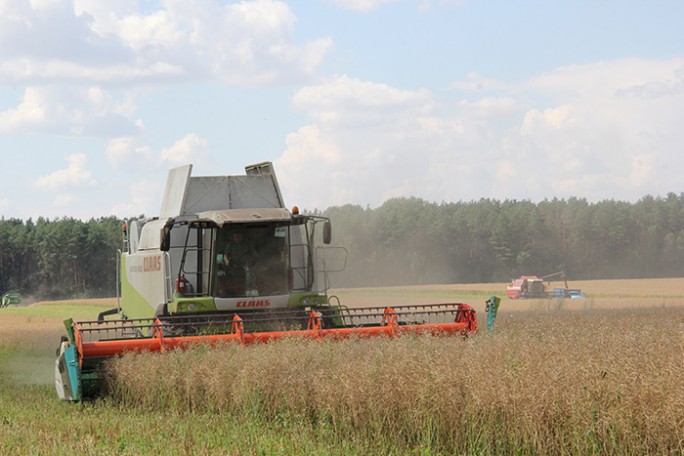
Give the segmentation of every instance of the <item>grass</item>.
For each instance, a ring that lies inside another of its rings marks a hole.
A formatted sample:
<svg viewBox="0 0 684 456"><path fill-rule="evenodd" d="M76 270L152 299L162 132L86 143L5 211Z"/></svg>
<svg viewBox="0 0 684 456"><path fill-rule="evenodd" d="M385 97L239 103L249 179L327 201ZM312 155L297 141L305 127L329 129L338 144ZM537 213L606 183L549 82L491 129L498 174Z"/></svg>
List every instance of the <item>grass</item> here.
<svg viewBox="0 0 684 456"><path fill-rule="evenodd" d="M257 417L247 417L229 413L176 410L142 410L106 399L84 404L65 403L58 400L53 386L55 350L64 331L62 320L71 311L81 319L93 319L104 309L111 307L110 303L81 302L40 303L29 306L0 309L0 455L134 455L158 453L168 455L316 454L323 455L370 454L382 452L375 444L347 439L342 440L329 429L314 429L304 423L282 422L265 422Z"/></svg>
<svg viewBox="0 0 684 456"><path fill-rule="evenodd" d="M301 340L245 347L230 345L215 350L203 349L159 355L130 354L108 363L109 397L82 405L58 402L52 384L53 354L63 330L61 320L71 310L81 318L93 318L111 304L66 302L0 310L0 454L354 454L684 454L684 299L677 285L647 282L655 287L621 282L611 297L609 284L593 285L604 290L590 300L573 300L561 305L503 300L494 333L467 339L416 336L390 340L386 339L309 342ZM395 287L386 293L339 290L344 303L397 301L401 295ZM432 302L446 291L448 301L462 291L439 285L424 301ZM478 308L481 328L486 326L486 313ZM407 299L418 299L418 288ZM486 287L478 300L489 295Z"/></svg>
<svg viewBox="0 0 684 456"><path fill-rule="evenodd" d="M172 410L252 416L274 425L284 418L316 428L331 427L337 435L359 435L363 441L382 441L385 447L408 452L421 448L440 453L532 454L667 453L684 451L684 385L680 379L684 368L684 342L681 337L684 319L679 309L625 310L618 316L608 312L530 314L503 321L495 335L466 340L425 336L385 339L320 342L297 340L251 347L227 346L220 349L172 353L164 357L138 353L115 360L108 366L112 399L123 406L149 411Z"/></svg>
<svg viewBox="0 0 684 456"><path fill-rule="evenodd" d="M0 316L13 315L29 317L39 317L57 319L62 319L72 318L80 320L91 319L96 319L98 314L103 311L116 307L116 299L96 299L94 300L68 301L40 302L27 306L11 306L6 308L0 309Z"/></svg>
<svg viewBox="0 0 684 456"><path fill-rule="evenodd" d="M373 454L377 449L352 442L336 441L332 434L292 424L282 425L264 422L246 417L238 417L231 414L172 412L167 411L147 412L122 408L108 401L81 405L64 403L55 400L53 386L27 386L20 388L10 388L5 384L0 386L0 455L30 455L39 454L62 455L124 455L157 454L171 455L308 454L317 455ZM320 439L306 437L316 434Z"/></svg>

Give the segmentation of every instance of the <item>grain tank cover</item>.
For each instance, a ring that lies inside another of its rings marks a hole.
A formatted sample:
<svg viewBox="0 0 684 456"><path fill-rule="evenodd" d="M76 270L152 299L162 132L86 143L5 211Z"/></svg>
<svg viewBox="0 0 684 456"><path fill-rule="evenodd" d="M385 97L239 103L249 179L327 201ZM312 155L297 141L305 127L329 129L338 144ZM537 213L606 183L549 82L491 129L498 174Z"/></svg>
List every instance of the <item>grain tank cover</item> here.
<svg viewBox="0 0 684 456"><path fill-rule="evenodd" d="M143 226L140 235L139 250L158 250L164 235L163 229L168 223L180 217L188 219L206 218L221 226L226 223L253 222L257 220L270 221L286 221L291 217L284 205L272 164L268 161L245 167L245 175L227 176L191 176L192 165L186 165L169 170L165 191L159 217Z"/></svg>
<svg viewBox="0 0 684 456"><path fill-rule="evenodd" d="M192 165L187 165L169 170L163 202L159 217L162 219L181 216L191 216L202 212L254 208L285 208L271 162L265 162L247 166L245 175L227 176L191 176Z"/></svg>

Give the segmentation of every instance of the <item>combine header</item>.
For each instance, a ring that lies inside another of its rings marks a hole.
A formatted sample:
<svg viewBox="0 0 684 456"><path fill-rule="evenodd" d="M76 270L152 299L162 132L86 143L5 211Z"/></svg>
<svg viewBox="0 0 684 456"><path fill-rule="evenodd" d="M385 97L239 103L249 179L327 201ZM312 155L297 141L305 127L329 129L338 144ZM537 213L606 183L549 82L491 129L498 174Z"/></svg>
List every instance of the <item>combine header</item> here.
<svg viewBox="0 0 684 456"><path fill-rule="evenodd" d="M291 212L284 207L277 180L270 162L247 166L243 176L191 177L191 165L170 170L160 217L128 222L123 233L123 247L119 254L117 307L102 313L96 321L65 321L67 332L60 345L56 362L56 390L61 399L80 400L96 396L99 391L99 367L103 360L128 352L143 351L161 352L201 345L267 342L287 337L328 338L391 336L407 333L421 333L466 335L478 331L475 311L467 304L431 304L384 307L351 308L341 305L337 297L328 295L328 273L345 267L346 250L331 246L331 227L328 218L300 214L295 206Z"/></svg>

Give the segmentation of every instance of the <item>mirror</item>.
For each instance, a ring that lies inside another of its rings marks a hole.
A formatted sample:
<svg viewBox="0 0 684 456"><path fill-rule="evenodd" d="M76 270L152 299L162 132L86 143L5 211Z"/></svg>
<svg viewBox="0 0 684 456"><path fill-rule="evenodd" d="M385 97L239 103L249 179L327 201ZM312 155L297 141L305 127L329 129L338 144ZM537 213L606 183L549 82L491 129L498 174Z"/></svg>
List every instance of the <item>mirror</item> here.
<svg viewBox="0 0 684 456"><path fill-rule="evenodd" d="M160 250L165 252L169 251L170 247L170 231L171 231L170 227L166 226L165 226L162 231L162 237L161 241Z"/></svg>
<svg viewBox="0 0 684 456"><path fill-rule="evenodd" d="M326 244L330 244L332 235L331 230L332 230L330 221L326 220L323 226L323 243Z"/></svg>

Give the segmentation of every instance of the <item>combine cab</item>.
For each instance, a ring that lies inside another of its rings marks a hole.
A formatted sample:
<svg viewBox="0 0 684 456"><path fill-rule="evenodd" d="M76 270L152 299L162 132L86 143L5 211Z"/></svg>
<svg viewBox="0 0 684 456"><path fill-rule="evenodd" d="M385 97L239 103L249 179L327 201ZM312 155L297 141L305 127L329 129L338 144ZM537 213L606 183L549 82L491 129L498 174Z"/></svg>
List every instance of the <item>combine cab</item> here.
<svg viewBox="0 0 684 456"><path fill-rule="evenodd" d="M331 246L331 225L327 218L286 210L271 163L261 163L247 167L243 176L191 177L191 165L170 170L160 217L127 222L123 235L123 247L118 256L118 289L117 308L102 313L96 321L66 321L67 336L61 342L56 363L56 386L59 397L69 400L79 400L97 395L99 390L98 367L104 359L130 351L161 351L187 348L195 344L242 343L264 342L287 337L322 338L355 336L359 337L390 336L408 332L452 333L466 335L477 330L475 311L465 304L438 304L369 308L348 308L341 305L337 297L328 295L328 273L345 267L346 250Z"/></svg>

